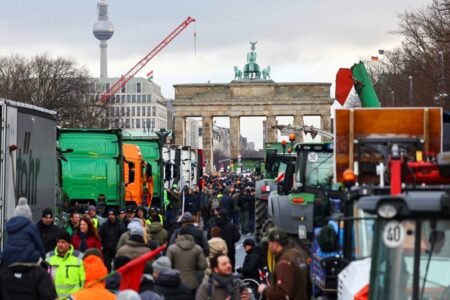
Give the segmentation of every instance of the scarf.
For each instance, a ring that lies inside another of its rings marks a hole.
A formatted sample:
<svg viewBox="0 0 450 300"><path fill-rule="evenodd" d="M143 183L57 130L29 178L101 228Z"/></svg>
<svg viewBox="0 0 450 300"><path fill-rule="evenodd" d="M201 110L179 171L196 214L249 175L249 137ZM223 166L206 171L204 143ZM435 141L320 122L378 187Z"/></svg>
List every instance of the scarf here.
<svg viewBox="0 0 450 300"><path fill-rule="evenodd" d="M227 276L220 275L216 273L212 273L211 276L212 279L219 283L220 286L224 288L227 292L229 296L233 296L235 291L234 282L235 284L234 276L231 275Z"/></svg>
<svg viewBox="0 0 450 300"><path fill-rule="evenodd" d="M80 252L84 252L87 248L87 234L80 231L79 234L79 235L81 239L79 247L78 251L79 250Z"/></svg>

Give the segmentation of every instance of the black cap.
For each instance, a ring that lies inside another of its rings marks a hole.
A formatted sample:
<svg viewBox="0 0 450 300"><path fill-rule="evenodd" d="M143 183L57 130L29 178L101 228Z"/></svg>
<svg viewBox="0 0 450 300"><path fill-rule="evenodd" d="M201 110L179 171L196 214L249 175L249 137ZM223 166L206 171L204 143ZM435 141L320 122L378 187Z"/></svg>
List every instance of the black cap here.
<svg viewBox="0 0 450 300"><path fill-rule="evenodd" d="M119 211L119 214L125 213L125 209L121 208Z"/></svg>
<svg viewBox="0 0 450 300"><path fill-rule="evenodd" d="M126 211L127 213L130 212L135 212L134 208L132 207L127 207Z"/></svg>
<svg viewBox="0 0 450 300"><path fill-rule="evenodd" d="M116 213L115 209L111 208L109 209L108 210L108 214L116 214Z"/></svg>
<svg viewBox="0 0 450 300"><path fill-rule="evenodd" d="M67 231L63 230L61 230L57 237L57 241L62 240L64 240L68 242L69 243L71 243L71 239L70 235Z"/></svg>
<svg viewBox="0 0 450 300"><path fill-rule="evenodd" d="M49 217L47 216L53 217L53 213L51 209L49 208L45 208L42 213L42 217Z"/></svg>
<svg viewBox="0 0 450 300"><path fill-rule="evenodd" d="M243 242L243 246L247 246L248 245L254 247L255 247L255 241L253 239L249 238L245 239Z"/></svg>

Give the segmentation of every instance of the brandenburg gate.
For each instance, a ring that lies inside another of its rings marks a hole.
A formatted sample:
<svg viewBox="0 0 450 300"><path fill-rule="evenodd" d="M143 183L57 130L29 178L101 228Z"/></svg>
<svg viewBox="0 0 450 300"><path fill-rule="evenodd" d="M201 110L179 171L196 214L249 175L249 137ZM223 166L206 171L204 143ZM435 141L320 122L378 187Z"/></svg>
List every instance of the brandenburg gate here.
<svg viewBox="0 0 450 300"><path fill-rule="evenodd" d="M175 97L173 104L175 111L175 144L185 145L185 126L187 117L202 117L202 129L203 148L207 172L212 171L213 157L213 117L230 117L231 158L237 158L239 154L240 128L240 117L257 116L266 116L267 142L276 142L277 135L276 129L272 128L276 123L276 116L293 116L294 126L303 126L303 116L321 116L321 129L331 131L330 118L330 107L333 102L329 95L331 83L299 83L295 82L283 83L270 80L270 67L261 70L256 62L255 41L252 45L251 50L247 55L247 62L242 71L235 67L235 79L229 83L219 84L214 83L198 84L199 83L174 85L175 91Z"/></svg>

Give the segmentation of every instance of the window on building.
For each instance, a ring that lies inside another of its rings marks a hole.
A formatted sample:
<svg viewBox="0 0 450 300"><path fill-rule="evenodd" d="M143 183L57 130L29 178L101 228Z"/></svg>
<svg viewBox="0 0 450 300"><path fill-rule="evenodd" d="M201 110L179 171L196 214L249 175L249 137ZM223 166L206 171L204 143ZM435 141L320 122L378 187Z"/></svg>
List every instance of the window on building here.
<svg viewBox="0 0 450 300"><path fill-rule="evenodd" d="M124 85L121 89L121 93L126 93L126 85Z"/></svg>
<svg viewBox="0 0 450 300"><path fill-rule="evenodd" d="M127 95L127 103L131 103L131 95Z"/></svg>
<svg viewBox="0 0 450 300"><path fill-rule="evenodd" d="M110 83L106 83L105 85L105 89L108 91L110 88L111 84Z"/></svg>
<svg viewBox="0 0 450 300"><path fill-rule="evenodd" d="M137 93L141 93L142 91L142 87L140 82L136 83L136 89Z"/></svg>
<svg viewBox="0 0 450 300"><path fill-rule="evenodd" d="M153 108L152 111L152 116L156 116L156 107L155 106L151 107Z"/></svg>
<svg viewBox="0 0 450 300"><path fill-rule="evenodd" d="M140 123L140 119L136 119L136 128L141 128Z"/></svg>
<svg viewBox="0 0 450 300"><path fill-rule="evenodd" d="M136 95L132 95L132 103L136 103Z"/></svg>
<svg viewBox="0 0 450 300"><path fill-rule="evenodd" d="M142 107L142 116L146 116L146 107Z"/></svg>
<svg viewBox="0 0 450 300"><path fill-rule="evenodd" d="M132 119L132 128L135 128L135 119Z"/></svg>
<svg viewBox="0 0 450 300"><path fill-rule="evenodd" d="M151 107L149 107L151 106L147 107L147 115L150 116L151 116Z"/></svg>
<svg viewBox="0 0 450 300"><path fill-rule="evenodd" d="M141 103L141 95L137 95L137 103Z"/></svg>
<svg viewBox="0 0 450 300"><path fill-rule="evenodd" d="M140 112L141 108L139 107L137 107L137 116L140 116Z"/></svg>
<svg viewBox="0 0 450 300"><path fill-rule="evenodd" d="M135 116L135 107L132 107L132 116Z"/></svg>
<svg viewBox="0 0 450 300"><path fill-rule="evenodd" d="M125 95L121 95L121 103L125 103L126 96Z"/></svg>
<svg viewBox="0 0 450 300"><path fill-rule="evenodd" d="M130 116L130 107L127 107L126 110L126 116Z"/></svg>

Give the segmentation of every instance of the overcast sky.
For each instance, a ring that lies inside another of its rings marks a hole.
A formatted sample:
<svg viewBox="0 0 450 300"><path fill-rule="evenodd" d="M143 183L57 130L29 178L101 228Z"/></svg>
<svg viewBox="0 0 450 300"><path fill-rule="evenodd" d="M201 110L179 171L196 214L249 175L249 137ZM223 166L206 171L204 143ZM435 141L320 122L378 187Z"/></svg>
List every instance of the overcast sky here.
<svg viewBox="0 0 450 300"><path fill-rule="evenodd" d="M282 0L278 1L260 0L256 1L236 0L221 1L205 0L152 1L148 0L109 0L109 17L115 28L114 36L108 41L108 76L115 77L124 74L170 33L177 26L190 15L198 21L192 24L146 66L138 75L143 77L149 70L154 70L154 81L162 87L163 95L167 98L174 98L173 85L181 83L228 82L234 77L233 65L241 67L245 64L250 41L257 41L257 62L264 67L270 64L272 80L280 82L334 82L336 71L341 67L349 67L361 58L377 54L378 49L391 49L399 44L401 37L391 33L398 28L398 14L407 10L421 8L432 0L379 0L375 1L339 0ZM97 18L96 0L79 0L75 1L61 0L0 0L0 55L21 54L25 56L46 53L52 56L64 56L73 58L79 65L84 65L94 77L99 76L99 44L92 33L92 27ZM194 50L194 29L197 33L197 54Z"/></svg>

